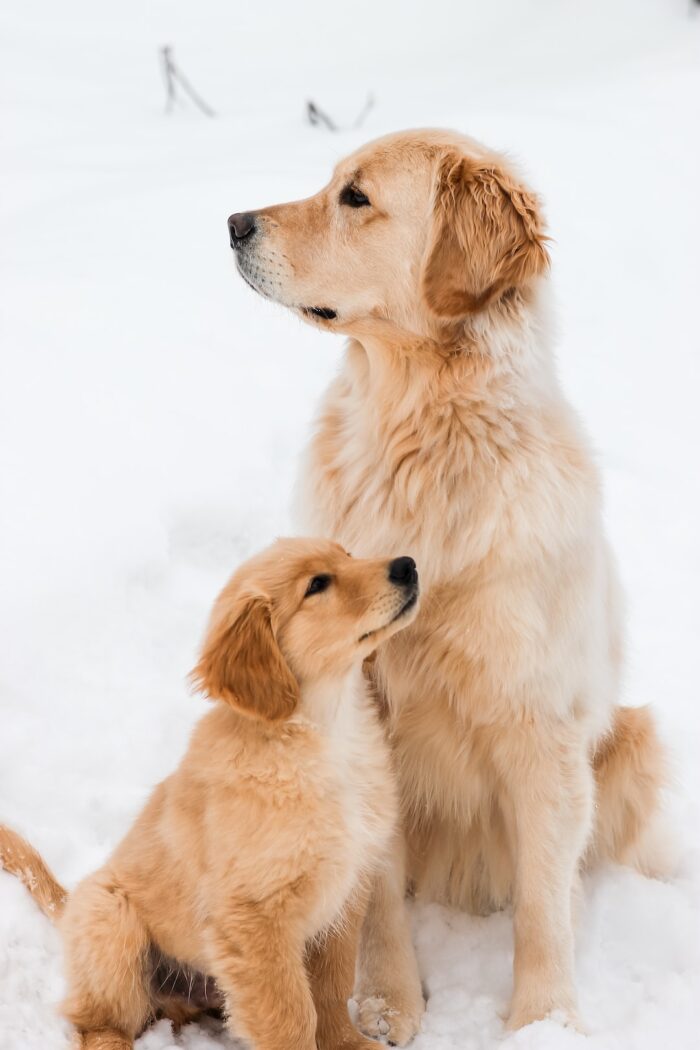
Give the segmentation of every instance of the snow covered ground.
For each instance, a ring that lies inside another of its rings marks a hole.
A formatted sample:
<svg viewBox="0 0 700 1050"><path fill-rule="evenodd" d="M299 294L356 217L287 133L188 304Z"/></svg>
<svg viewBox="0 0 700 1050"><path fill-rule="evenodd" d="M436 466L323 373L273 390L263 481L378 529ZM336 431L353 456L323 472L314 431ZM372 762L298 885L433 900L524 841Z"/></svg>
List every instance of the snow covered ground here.
<svg viewBox="0 0 700 1050"><path fill-rule="evenodd" d="M336 159L365 139L401 126L455 126L515 154L545 199L553 233L562 380L594 436L605 473L608 521L629 597L628 703L652 702L677 760L681 855L677 877L663 884L617 868L587 878L577 951L578 982L588 1038L545 1021L506 1038L501 1019L510 991L512 937L509 916L476 919L431 905L414 908L415 934L430 1004L415 1050L485 1050L492 1047L691 1050L700 1039L700 698L699 475L700 11L687 0L468 0L354 4L144 0L5 0L0 11L0 462L0 817L25 832L68 886L100 863L130 822L151 786L173 767L203 706L184 685L211 600L235 563L286 529L294 467L319 395L337 367L341 345L251 294L234 274L224 221L230 212L304 195L321 186ZM54 1011L63 989L58 937L16 881L0 874L0 1047L4 1050L59 1050L69 1033ZM218 114L213 120L183 106L166 118L156 48L165 43ZM331 133L305 125L302 108L308 96L349 125L371 89L377 102L361 131ZM174 1037L165 1022L142 1037L139 1050L231 1046L230 1040L193 1027Z"/></svg>

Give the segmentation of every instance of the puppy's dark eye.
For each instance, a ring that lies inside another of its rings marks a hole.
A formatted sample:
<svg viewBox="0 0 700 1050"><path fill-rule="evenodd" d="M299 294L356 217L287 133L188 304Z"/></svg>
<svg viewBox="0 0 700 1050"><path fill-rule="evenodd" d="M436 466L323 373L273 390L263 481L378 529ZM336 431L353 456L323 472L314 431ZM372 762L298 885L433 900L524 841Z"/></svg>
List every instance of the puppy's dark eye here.
<svg viewBox="0 0 700 1050"><path fill-rule="evenodd" d="M344 187L340 194L339 200L341 204L354 208L359 208L371 205L367 196L351 184Z"/></svg>
<svg viewBox="0 0 700 1050"><path fill-rule="evenodd" d="M327 574L322 574L312 577L307 587L305 594L306 597L325 591L331 585L331 576Z"/></svg>

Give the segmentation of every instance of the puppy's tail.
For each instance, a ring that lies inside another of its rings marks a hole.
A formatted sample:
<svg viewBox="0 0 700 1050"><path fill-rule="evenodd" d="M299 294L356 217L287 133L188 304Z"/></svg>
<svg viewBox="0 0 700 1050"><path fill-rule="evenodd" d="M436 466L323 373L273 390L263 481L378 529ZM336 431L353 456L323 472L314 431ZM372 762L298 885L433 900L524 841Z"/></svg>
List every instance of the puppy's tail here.
<svg viewBox="0 0 700 1050"><path fill-rule="evenodd" d="M35 849L18 834L9 828L0 824L0 866L21 880L46 916L53 922L57 921L63 910L67 897L66 891L56 880L48 867Z"/></svg>
<svg viewBox="0 0 700 1050"><path fill-rule="evenodd" d="M675 863L677 847L661 804L662 791L669 781L667 757L649 707L620 707L616 708L610 732L599 742L593 757L596 786L596 816L593 837L587 858L588 864L611 860L635 867L646 875L658 876L669 874Z"/></svg>

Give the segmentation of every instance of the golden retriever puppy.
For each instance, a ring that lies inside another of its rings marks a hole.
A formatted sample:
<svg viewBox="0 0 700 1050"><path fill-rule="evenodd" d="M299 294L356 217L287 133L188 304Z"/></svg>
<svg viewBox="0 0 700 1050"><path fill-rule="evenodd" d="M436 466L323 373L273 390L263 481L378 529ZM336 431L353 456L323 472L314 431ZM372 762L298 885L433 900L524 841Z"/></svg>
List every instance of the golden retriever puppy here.
<svg viewBox="0 0 700 1050"><path fill-rule="evenodd" d="M0 828L0 857L6 867L22 877L47 914L59 915L69 977L65 1013L77 1028L84 1050L125 1050L148 1022L160 1013L181 1022L200 1009L230 1008L233 1026L259 1050L360 1050L374 1046L351 1025L346 1006L354 985L357 934L370 878L385 862L395 828L396 799L388 749L362 674L362 658L412 620L418 597L418 575L412 558L353 560L334 542L296 539L280 541L238 569L217 601L193 680L217 703L196 728L179 769L157 787L134 825L103 867L83 881L67 899L37 854L10 829Z"/></svg>
<svg viewBox="0 0 700 1050"><path fill-rule="evenodd" d="M300 502L307 526L369 557L405 541L421 564L423 603L415 623L379 650L374 673L389 705L411 880L420 894L482 913L513 904L515 932L514 988L508 1023L514 1029L556 1011L575 1022L572 899L582 864L607 857L653 872L664 862L653 832L664 760L649 711L616 707L622 647L618 587L602 527L599 477L579 422L561 392L554 367L547 297L548 251L540 202L503 157L460 135L442 130L398 133L370 144L339 163L328 186L307 200L230 216L229 230L239 272L254 289L325 329L350 335L343 370L325 397L303 472ZM364 1030L404 1044L417 1029L424 1004L402 908L404 875L399 863L378 881L363 933L359 993Z"/></svg>

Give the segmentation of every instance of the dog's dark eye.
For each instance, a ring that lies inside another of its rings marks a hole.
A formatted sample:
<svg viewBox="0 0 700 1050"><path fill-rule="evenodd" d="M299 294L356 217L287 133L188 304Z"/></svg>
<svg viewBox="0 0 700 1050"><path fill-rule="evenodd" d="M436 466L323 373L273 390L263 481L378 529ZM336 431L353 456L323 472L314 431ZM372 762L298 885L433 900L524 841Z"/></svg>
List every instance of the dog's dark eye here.
<svg viewBox="0 0 700 1050"><path fill-rule="evenodd" d="M352 185L348 185L343 188L340 194L339 200L341 204L354 208L369 206L370 202L367 196L358 189Z"/></svg>
<svg viewBox="0 0 700 1050"><path fill-rule="evenodd" d="M306 589L305 596L306 597L325 591L331 585L331 576L327 574L320 574L311 579Z"/></svg>

